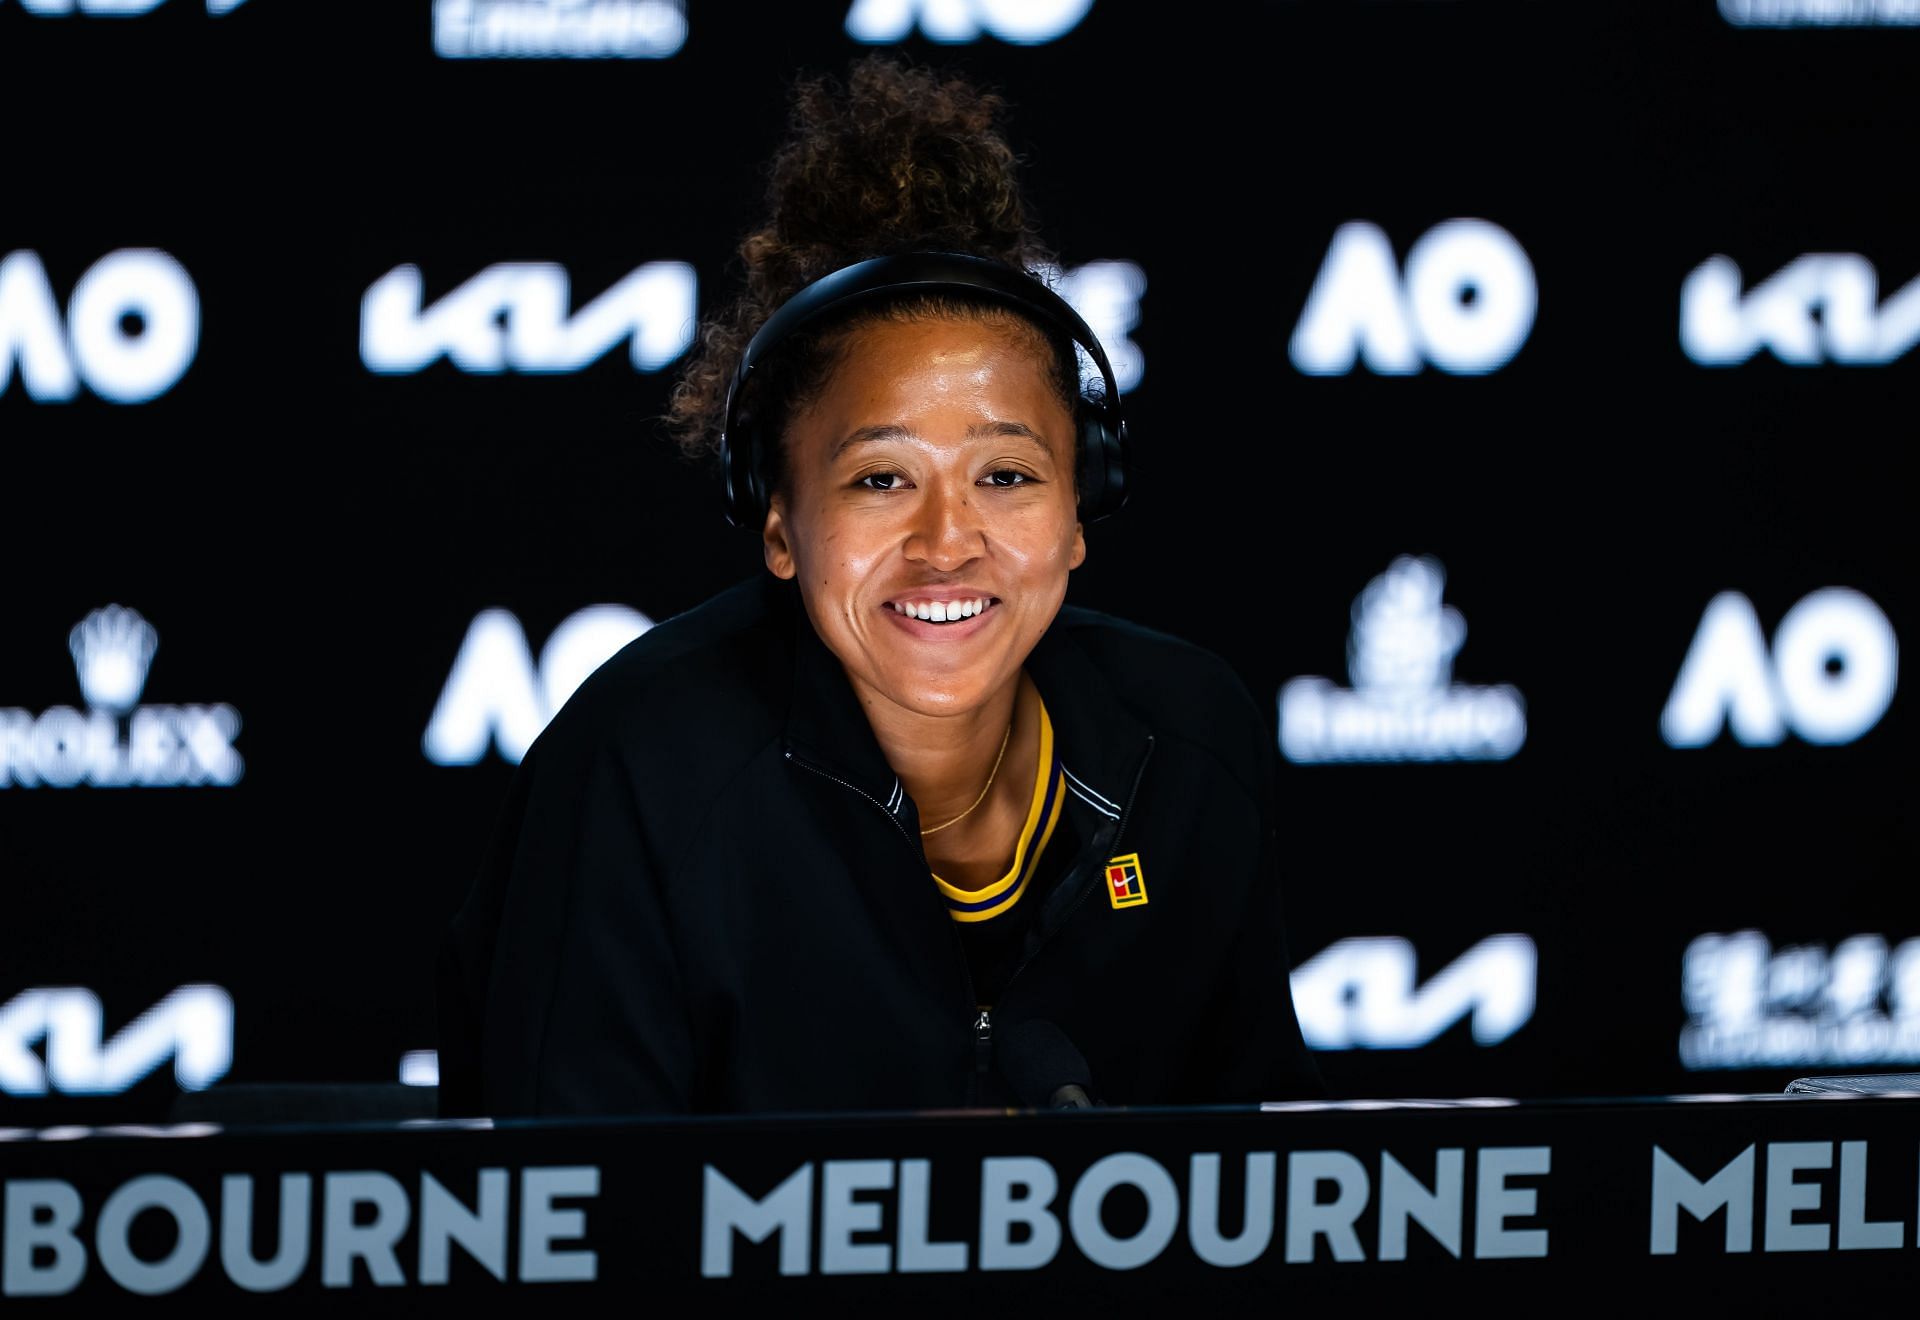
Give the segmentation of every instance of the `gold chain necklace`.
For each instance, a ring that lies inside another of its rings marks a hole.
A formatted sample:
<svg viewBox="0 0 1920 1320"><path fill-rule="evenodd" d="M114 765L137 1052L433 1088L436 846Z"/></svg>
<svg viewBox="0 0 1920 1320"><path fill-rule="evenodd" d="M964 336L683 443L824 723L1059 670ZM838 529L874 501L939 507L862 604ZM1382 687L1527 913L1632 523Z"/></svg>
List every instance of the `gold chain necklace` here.
<svg viewBox="0 0 1920 1320"><path fill-rule="evenodd" d="M957 816L942 824L919 832L924 836L944 829L968 815L983 801L994 779L1009 741L1013 725L1011 719L1007 731L1003 738L1002 745L985 785L973 804Z"/></svg>

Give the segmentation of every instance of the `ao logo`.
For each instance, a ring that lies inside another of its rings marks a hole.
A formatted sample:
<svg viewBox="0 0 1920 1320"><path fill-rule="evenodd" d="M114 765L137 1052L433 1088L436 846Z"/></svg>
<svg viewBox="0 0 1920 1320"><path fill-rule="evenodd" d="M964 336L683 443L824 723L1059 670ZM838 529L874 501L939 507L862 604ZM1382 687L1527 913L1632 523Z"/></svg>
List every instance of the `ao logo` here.
<svg viewBox="0 0 1920 1320"><path fill-rule="evenodd" d="M1416 374L1426 362L1452 374L1485 374L1506 364L1530 334L1537 306L1536 278L1528 256L1510 233L1485 220L1455 219L1430 228L1408 252L1404 273L1397 269L1389 240L1379 227L1361 220L1342 225L1336 232L1292 338L1288 352L1297 370L1309 375L1342 375L1361 361L1377 375Z"/></svg>
<svg viewBox="0 0 1920 1320"><path fill-rule="evenodd" d="M890 44L905 40L916 25L929 41L948 44L967 43L979 39L983 29L1001 40L1016 44L1040 44L1055 40L1075 28L1091 9L1093 0L854 0L845 20L845 30L854 40L870 44Z"/></svg>
<svg viewBox="0 0 1920 1320"><path fill-rule="evenodd" d="M78 12L85 15L96 16L129 17L143 15L159 7L166 0L19 0L21 8L32 14L44 16L59 16ZM205 11L212 16L222 16L240 7L247 0L205 0Z"/></svg>
<svg viewBox="0 0 1920 1320"><path fill-rule="evenodd" d="M562 622L548 639L536 671L524 631L515 615L503 609L485 610L472 621L422 739L426 758L439 765L472 765L484 758L490 744L496 744L503 758L516 765L548 722L586 678L617 651L652 626L647 616L622 605L597 605L580 610Z"/></svg>
<svg viewBox="0 0 1920 1320"><path fill-rule="evenodd" d="M1810 744L1844 744L1860 737L1875 725L1890 705L1897 679L1897 638L1885 614L1864 594L1845 588L1826 588L1804 597L1780 620L1770 654L1751 602L1738 592L1721 592L1707 606L1660 721L1664 741L1676 748L1703 747L1717 738L1724 724L1731 726L1736 741L1747 746L1772 746L1783 742L1788 727Z"/></svg>
<svg viewBox="0 0 1920 1320"><path fill-rule="evenodd" d="M1682 350L1697 363L1709 366L1740 365L1765 348L1784 364L1805 366L1828 362L1857 365L1883 365L1894 361L1920 343L1920 279L1914 279L1880 305L1878 271L1865 257L1855 254L1810 254L1801 256L1742 296L1742 273L1730 257L1715 255L1691 272L1682 286L1680 332Z"/></svg>
<svg viewBox="0 0 1920 1320"><path fill-rule="evenodd" d="M1398 937L1355 937L1337 942L1292 971L1292 996L1306 1043L1314 1049L1409 1048L1426 1044L1471 1013L1473 1040L1485 1047L1506 1040L1531 1018L1536 996L1537 949L1525 935L1505 934L1486 938L1415 989L1416 956L1412 943Z"/></svg>
<svg viewBox="0 0 1920 1320"><path fill-rule="evenodd" d="M364 294L361 311L361 354L366 367L379 374L406 374L420 371L444 355L465 373L564 373L582 369L627 339L634 368L658 372L691 345L695 322L696 276L689 263L659 260L642 265L592 301L569 315L570 279L565 267L551 263L503 263L489 267L429 306L423 306L423 276L418 266L402 264L375 282Z"/></svg>
<svg viewBox="0 0 1920 1320"><path fill-rule="evenodd" d="M104 256L78 279L69 298L64 325L40 257L30 250L15 251L0 259L0 395L7 390L16 366L28 397L37 402L66 402L75 398L82 381L98 397L125 405L145 402L162 395L180 379L195 356L199 339L200 307L196 289L186 270L169 254L152 249L123 249Z"/></svg>
<svg viewBox="0 0 1920 1320"><path fill-rule="evenodd" d="M218 985L197 984L178 987L103 1044L103 1010L99 998L85 988L38 988L25 990L0 1006L0 1093L18 1096L43 1096L51 1090L71 1094L105 1094L122 1092L172 1057L177 1083L185 1090L205 1089L227 1073L232 1059L234 1004L228 993ZM33 1046L44 1039L45 1063L33 1053Z"/></svg>

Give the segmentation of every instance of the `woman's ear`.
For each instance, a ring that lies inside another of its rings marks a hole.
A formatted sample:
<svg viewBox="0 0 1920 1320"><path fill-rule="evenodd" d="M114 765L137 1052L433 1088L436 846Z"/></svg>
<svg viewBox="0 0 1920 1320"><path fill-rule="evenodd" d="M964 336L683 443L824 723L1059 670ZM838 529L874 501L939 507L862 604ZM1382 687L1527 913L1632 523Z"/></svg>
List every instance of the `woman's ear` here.
<svg viewBox="0 0 1920 1320"><path fill-rule="evenodd" d="M777 577L790 580L797 575L797 567L786 524L783 495L776 493L770 497L770 507L762 528L763 550L767 567Z"/></svg>
<svg viewBox="0 0 1920 1320"><path fill-rule="evenodd" d="M1085 561L1086 549L1083 523L1076 521L1074 529L1072 546L1070 554L1069 566L1070 570L1078 567Z"/></svg>

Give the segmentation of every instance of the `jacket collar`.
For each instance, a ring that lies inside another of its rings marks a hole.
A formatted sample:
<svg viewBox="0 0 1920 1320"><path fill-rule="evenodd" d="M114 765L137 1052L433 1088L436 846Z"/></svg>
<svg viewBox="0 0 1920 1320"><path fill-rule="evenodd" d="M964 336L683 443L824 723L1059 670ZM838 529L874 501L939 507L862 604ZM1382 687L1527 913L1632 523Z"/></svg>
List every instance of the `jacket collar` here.
<svg viewBox="0 0 1920 1320"><path fill-rule="evenodd" d="M1085 653L1074 624L1094 617L1076 607L1062 606L1024 664L1048 709L1071 793L1094 812L1113 820L1124 807L1149 740L1150 730L1126 708L1104 671ZM843 667L812 626L795 583L766 574L767 589L792 641L793 689L786 731L786 747L826 768L903 820L913 807L880 748Z"/></svg>

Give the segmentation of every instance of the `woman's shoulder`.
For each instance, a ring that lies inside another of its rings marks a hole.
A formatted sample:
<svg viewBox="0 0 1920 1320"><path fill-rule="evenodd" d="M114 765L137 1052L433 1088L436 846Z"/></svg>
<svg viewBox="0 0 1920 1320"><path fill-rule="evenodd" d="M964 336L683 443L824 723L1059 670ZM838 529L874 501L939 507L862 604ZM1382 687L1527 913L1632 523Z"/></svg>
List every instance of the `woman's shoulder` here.
<svg viewBox="0 0 1920 1320"><path fill-rule="evenodd" d="M685 611L661 621L621 648L583 681L536 740L535 749L548 756L617 744L626 758L668 753L680 759L695 752L727 759L773 738L784 715L783 691L788 675L779 658L786 653L789 626L766 584L756 577L734 585Z"/></svg>
<svg viewBox="0 0 1920 1320"><path fill-rule="evenodd" d="M1143 702L1150 709L1165 709L1170 701L1179 709L1189 704L1214 705L1222 703L1253 709L1252 697L1237 671L1223 656L1191 640L1120 616L1082 606L1064 605L1057 622L1082 653L1103 672L1123 697Z"/></svg>
<svg viewBox="0 0 1920 1320"><path fill-rule="evenodd" d="M1105 678L1117 699L1158 736L1174 738L1196 746L1223 764L1252 794L1261 780L1273 737L1266 708L1257 701L1236 668L1221 655L1192 640L1123 617L1082 606L1063 606L1056 621L1067 639Z"/></svg>

